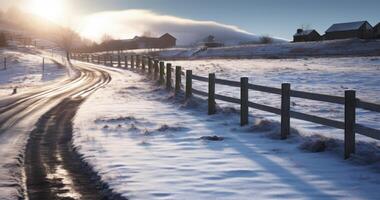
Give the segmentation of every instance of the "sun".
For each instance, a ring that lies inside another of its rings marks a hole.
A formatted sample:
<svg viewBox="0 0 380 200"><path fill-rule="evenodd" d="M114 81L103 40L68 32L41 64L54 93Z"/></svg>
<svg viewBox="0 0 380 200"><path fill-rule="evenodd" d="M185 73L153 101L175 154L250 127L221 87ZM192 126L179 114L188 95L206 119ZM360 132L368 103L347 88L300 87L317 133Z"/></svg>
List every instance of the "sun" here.
<svg viewBox="0 0 380 200"><path fill-rule="evenodd" d="M51 21L56 22L58 23L63 21L64 15L64 1L66 0L26 0L26 9L30 12L41 17Z"/></svg>

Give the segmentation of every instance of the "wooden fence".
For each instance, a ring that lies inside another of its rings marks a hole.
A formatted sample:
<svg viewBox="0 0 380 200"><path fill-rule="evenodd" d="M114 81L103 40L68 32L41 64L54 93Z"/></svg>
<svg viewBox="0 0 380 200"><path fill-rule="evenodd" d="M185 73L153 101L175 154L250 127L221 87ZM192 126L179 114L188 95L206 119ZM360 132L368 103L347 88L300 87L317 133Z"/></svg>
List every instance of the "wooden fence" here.
<svg viewBox="0 0 380 200"><path fill-rule="evenodd" d="M121 61L121 56L117 55L117 67L128 68L129 65L131 69L138 70L149 74L152 79L156 80L161 84L166 84L166 88L170 90L174 89L177 94L181 89L181 76L185 76L186 80L185 88L185 98L189 98L194 94L208 98L208 115L216 114L216 105L215 100L219 100L240 105L240 124L243 126L248 124L248 118L249 108L252 108L280 115L281 119L281 130L280 134L282 139L286 139L290 133L290 119L292 118L315 123L344 130L344 159L349 158L351 154L355 153L355 134L357 133L380 141L380 130L375 129L356 123L356 109L359 108L380 113L380 105L363 101L357 98L355 90L346 90L344 97L322 94L293 90L291 88L291 84L287 83L283 83L280 88L271 87L253 84L249 82L247 77L241 77L240 81L235 81L218 79L214 73L210 73L207 78L193 74L192 70L186 70L185 74L179 65L175 67L174 87L173 88L172 66L169 62L166 65L166 70L164 62L147 56L133 55L124 56L124 62ZM290 101L291 97L330 103L344 105L344 122L290 110ZM281 96L281 103L280 108L273 107L249 101L249 91L256 91L274 94ZM114 56L105 54L94 56L87 54L72 54L73 58L78 60L113 66L114 68L113 60ZM223 85L231 87L240 88L240 99L222 95L216 93L215 88L216 84ZM192 85L193 80L208 83L208 92L202 91L193 88ZM147 65L148 71L146 70Z"/></svg>

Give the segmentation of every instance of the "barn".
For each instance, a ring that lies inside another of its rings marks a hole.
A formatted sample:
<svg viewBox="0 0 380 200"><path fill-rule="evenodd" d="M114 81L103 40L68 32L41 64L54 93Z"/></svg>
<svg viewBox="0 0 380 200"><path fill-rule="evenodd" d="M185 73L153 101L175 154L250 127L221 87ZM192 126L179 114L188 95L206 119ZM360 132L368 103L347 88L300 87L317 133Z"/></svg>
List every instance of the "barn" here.
<svg viewBox="0 0 380 200"><path fill-rule="evenodd" d="M315 30L314 29L310 30L297 29L296 35L295 33L293 36L293 42L300 42L313 41L317 41L321 40L321 35Z"/></svg>
<svg viewBox="0 0 380 200"><path fill-rule="evenodd" d="M168 48L175 47L176 45L176 38L168 33L166 33L159 38L158 39L158 48Z"/></svg>
<svg viewBox="0 0 380 200"><path fill-rule="evenodd" d="M340 23L334 24L327 29L324 36L324 39L329 40L339 39L356 38L367 39L372 37L372 26L366 21L360 21L356 22Z"/></svg>
<svg viewBox="0 0 380 200"><path fill-rule="evenodd" d="M165 34L158 38L148 37L144 37L146 36L141 37L137 36L130 41L132 43L134 43L134 45L131 45L137 47L138 49L149 48L170 48L176 46L176 38L171 35L167 33L165 33Z"/></svg>
<svg viewBox="0 0 380 200"><path fill-rule="evenodd" d="M141 49L158 49L175 47L176 45L176 38L171 35L167 33L158 38L141 36L136 36L132 39L118 40L112 40L101 43L98 48L105 51L106 50L120 50Z"/></svg>
<svg viewBox="0 0 380 200"><path fill-rule="evenodd" d="M380 23L379 23L375 26L374 26L373 30L373 34L374 38L380 38Z"/></svg>

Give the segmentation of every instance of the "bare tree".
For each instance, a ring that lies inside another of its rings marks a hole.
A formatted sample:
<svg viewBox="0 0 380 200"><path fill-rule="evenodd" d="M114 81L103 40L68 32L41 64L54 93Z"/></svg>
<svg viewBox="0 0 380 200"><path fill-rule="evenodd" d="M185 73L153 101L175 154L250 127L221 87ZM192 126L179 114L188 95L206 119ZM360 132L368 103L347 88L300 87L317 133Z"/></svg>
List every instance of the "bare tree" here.
<svg viewBox="0 0 380 200"><path fill-rule="evenodd" d="M67 60L70 61L70 54L72 49L73 49L75 41L79 39L78 36L78 34L72 30L68 28L61 28L61 29L57 35L58 35L57 42L58 45L65 51L66 57Z"/></svg>
<svg viewBox="0 0 380 200"><path fill-rule="evenodd" d="M113 37L110 35L106 33L102 35L104 36L101 37L101 43L105 43L110 41L113 40Z"/></svg>
<svg viewBox="0 0 380 200"><path fill-rule="evenodd" d="M0 35L0 47L8 46L7 45L7 41L6 36L4 32L1 32Z"/></svg>

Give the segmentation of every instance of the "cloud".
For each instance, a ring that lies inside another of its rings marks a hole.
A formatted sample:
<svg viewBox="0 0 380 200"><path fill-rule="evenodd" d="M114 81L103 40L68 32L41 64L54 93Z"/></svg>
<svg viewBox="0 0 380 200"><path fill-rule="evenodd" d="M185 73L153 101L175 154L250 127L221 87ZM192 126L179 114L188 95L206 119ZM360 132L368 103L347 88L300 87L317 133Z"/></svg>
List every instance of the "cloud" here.
<svg viewBox="0 0 380 200"><path fill-rule="evenodd" d="M246 41L259 41L259 36L253 34L243 30L235 26L227 25L211 21L199 21L166 15L161 15L148 10L126 10L122 11L109 11L96 13L86 16L80 26L77 30L85 37L92 39L99 42L103 34L107 34L117 39L126 39L134 37L134 36L149 33L153 36L159 36L165 33L169 33L176 37L178 45L189 45L198 42L209 35L214 35L217 40L223 41L227 44L234 44Z"/></svg>

